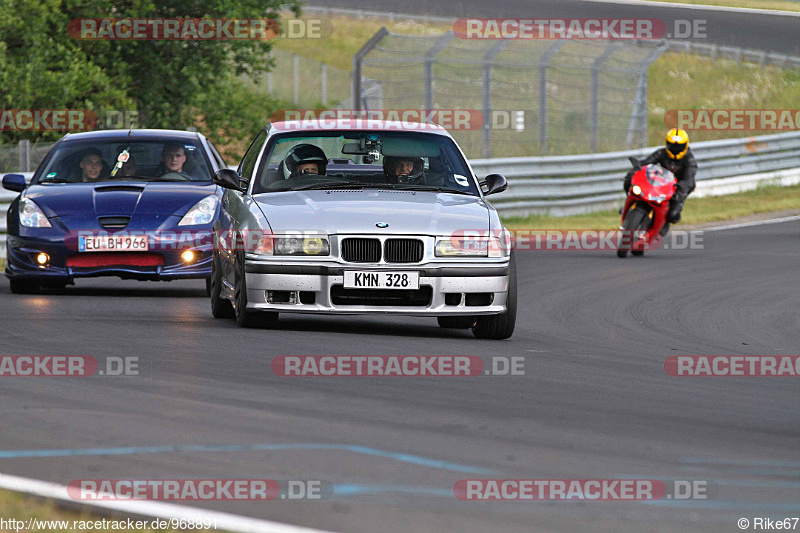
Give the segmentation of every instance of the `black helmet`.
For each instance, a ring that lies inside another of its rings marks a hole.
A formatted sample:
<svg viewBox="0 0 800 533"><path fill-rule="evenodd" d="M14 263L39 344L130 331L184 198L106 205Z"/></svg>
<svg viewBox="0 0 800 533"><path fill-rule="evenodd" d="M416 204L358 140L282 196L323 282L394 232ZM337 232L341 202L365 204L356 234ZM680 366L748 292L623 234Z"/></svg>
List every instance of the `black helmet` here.
<svg viewBox="0 0 800 533"><path fill-rule="evenodd" d="M323 150L316 146L309 144L300 144L293 147L286 156L284 160L285 165L290 177L299 175L298 168L299 165L309 163L316 163L319 169L318 175L325 175L327 162L328 160Z"/></svg>
<svg viewBox="0 0 800 533"><path fill-rule="evenodd" d="M385 156L383 163L384 175L390 178L397 179L398 182L403 183L412 183L420 178L423 172L424 166L424 161L422 157L402 156ZM394 168L396 164L403 161L409 161L413 162L413 167L411 172L409 175L405 176L396 175Z"/></svg>

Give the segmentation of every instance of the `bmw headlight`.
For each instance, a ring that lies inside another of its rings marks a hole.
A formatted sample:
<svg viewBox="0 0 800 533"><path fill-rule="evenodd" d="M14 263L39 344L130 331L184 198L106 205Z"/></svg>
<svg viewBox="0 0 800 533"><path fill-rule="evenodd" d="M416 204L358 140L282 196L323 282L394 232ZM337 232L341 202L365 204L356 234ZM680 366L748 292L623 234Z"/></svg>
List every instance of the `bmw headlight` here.
<svg viewBox="0 0 800 533"><path fill-rule="evenodd" d="M253 247L247 249L254 253L260 255L287 256L326 256L330 254L330 248L328 239L320 237L292 237L268 235L261 235Z"/></svg>
<svg viewBox="0 0 800 533"><path fill-rule="evenodd" d="M504 256L500 240L496 237L446 237L437 239L434 252L436 257L490 257L495 258Z"/></svg>
<svg viewBox="0 0 800 533"><path fill-rule="evenodd" d="M47 218L37 204L32 200L26 198L20 199L19 208L20 225L33 228L42 228L51 227L51 225Z"/></svg>
<svg viewBox="0 0 800 533"><path fill-rule="evenodd" d="M217 195L209 195L198 202L184 215L178 225L180 226L209 224L213 221L214 215L219 201Z"/></svg>
<svg viewBox="0 0 800 533"><path fill-rule="evenodd" d="M316 237L309 238L307 237L293 237L285 238L279 237L274 239L273 250L273 255L308 255L312 256L319 255L329 255L330 251L327 239Z"/></svg>

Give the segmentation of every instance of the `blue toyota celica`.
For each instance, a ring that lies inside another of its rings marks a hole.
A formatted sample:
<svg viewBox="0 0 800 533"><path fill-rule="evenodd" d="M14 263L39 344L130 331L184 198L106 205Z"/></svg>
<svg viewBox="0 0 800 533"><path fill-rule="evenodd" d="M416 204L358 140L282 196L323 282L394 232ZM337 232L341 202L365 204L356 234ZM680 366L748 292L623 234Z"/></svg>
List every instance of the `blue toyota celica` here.
<svg viewBox="0 0 800 533"><path fill-rule="evenodd" d="M226 164L211 142L199 133L168 130L107 130L65 135L50 151L27 184L22 174L8 174L3 177L3 188L22 193L12 202L7 215L7 262L5 272L14 293L36 293L43 287L63 287L81 277L116 276L124 279L163 280L210 277L213 240L211 230L220 210L221 189L212 182L213 175Z"/></svg>

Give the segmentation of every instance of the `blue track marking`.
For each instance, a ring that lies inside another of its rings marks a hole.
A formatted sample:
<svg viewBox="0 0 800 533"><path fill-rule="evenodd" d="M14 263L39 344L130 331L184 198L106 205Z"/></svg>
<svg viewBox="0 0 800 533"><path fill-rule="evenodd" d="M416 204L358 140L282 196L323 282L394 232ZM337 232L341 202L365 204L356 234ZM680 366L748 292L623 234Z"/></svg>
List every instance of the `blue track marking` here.
<svg viewBox="0 0 800 533"><path fill-rule="evenodd" d="M316 443L283 443L277 444L230 445L187 445L165 446L127 447L23 450L0 450L0 459L27 458L128 455L170 453L205 453L298 450L325 450L348 451L365 455L390 459L406 463L445 470L490 475L498 471L429 458L412 454L395 452L357 445Z"/></svg>

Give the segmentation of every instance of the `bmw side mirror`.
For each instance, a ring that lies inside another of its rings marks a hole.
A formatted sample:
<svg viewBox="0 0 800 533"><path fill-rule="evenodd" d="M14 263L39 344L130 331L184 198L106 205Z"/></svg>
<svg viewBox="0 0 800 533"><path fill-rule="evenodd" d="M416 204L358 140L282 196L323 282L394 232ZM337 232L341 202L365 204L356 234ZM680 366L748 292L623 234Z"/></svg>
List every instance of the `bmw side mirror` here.
<svg viewBox="0 0 800 533"><path fill-rule="evenodd" d="M508 183L505 177L499 174L489 174L481 183L481 188L485 195L489 195L501 192L507 189Z"/></svg>
<svg viewBox="0 0 800 533"><path fill-rule="evenodd" d="M24 175L20 174L5 174L2 180L2 184L5 189L16 192L22 192L27 186L27 184Z"/></svg>
<svg viewBox="0 0 800 533"><path fill-rule="evenodd" d="M213 179L214 183L224 188L235 190L241 192L243 190L239 183L241 179L237 172L231 169L219 169Z"/></svg>

